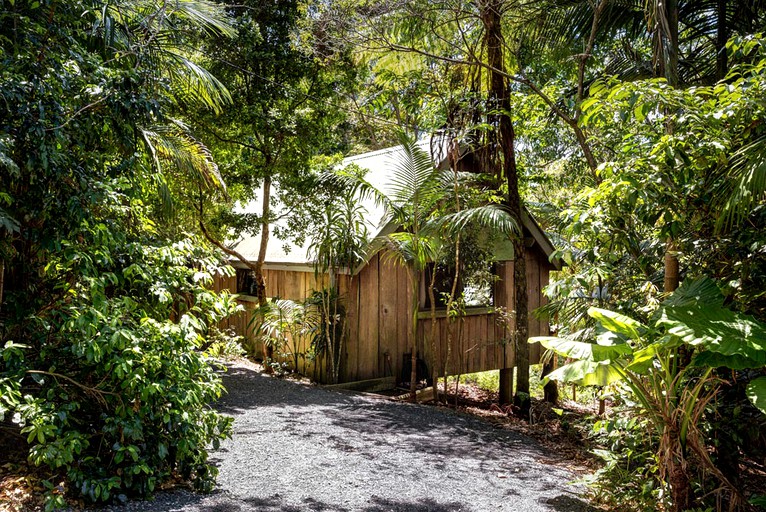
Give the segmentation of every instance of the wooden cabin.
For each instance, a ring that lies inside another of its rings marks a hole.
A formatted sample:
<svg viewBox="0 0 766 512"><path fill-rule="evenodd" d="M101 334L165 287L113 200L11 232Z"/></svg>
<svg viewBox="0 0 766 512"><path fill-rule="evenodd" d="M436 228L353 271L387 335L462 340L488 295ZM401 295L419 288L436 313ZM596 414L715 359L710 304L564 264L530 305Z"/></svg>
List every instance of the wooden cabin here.
<svg viewBox="0 0 766 512"><path fill-rule="evenodd" d="M410 378L403 376L405 354L411 354L411 293L406 269L385 256L382 248L358 268L338 276L338 287L345 299L347 314L347 334L339 381L352 382L391 377L400 382ZM493 272L497 276L491 286L491 304L465 307L459 331L452 331L454 340L447 372L452 375L491 370L513 368L515 361L513 344L508 342L513 326L500 322L498 308L513 312L513 247L510 241L497 244ZM291 246L289 252L283 251L284 241L271 239L264 268L268 296L303 301L326 282L326 276L317 277L303 247ZM530 312L544 303L543 287L548 283L549 272L557 268L558 263L551 263L553 246L535 220L525 213L523 221L527 250L527 284ZM241 262L232 261L238 276L220 280L217 286L240 294L239 300L247 308L244 313L227 321L236 332L253 340L252 311L257 305L256 298L247 295L247 275L250 271ZM402 149L396 147L348 158L344 162L368 169L367 180L380 189L384 189L387 176ZM425 285L421 286L418 326L418 352L427 365L433 364L430 339L432 323ZM328 382L327 364L301 357L298 371L321 382ZM439 362L445 359L448 322L444 307L437 310L436 335ZM239 241L235 249L255 262L259 245L258 237ZM371 204L366 206L370 214L371 233L376 234L392 227L380 225L383 211ZM529 314L529 336L549 335L548 322ZM532 363L539 361L539 344L530 345L530 359ZM305 352L308 347L308 340L301 340L297 345ZM262 353L263 347L254 342L256 353ZM260 207L255 204L248 207L255 210Z"/></svg>

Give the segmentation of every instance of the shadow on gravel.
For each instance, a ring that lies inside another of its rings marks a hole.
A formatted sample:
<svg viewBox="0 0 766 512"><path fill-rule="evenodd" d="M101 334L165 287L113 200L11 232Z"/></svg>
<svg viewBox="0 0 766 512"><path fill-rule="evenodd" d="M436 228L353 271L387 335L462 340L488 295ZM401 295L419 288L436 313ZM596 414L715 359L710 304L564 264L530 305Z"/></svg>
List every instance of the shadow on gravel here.
<svg viewBox="0 0 766 512"><path fill-rule="evenodd" d="M549 506L551 510L561 512L598 512L599 509L592 506L586 502L578 498L566 495L560 495L553 498L544 499L539 501Z"/></svg>
<svg viewBox="0 0 766 512"><path fill-rule="evenodd" d="M186 496L182 502L173 503L173 510L180 510L174 507L182 506L182 510L192 506L196 512L244 512L248 511L269 512L397 512L467 512L471 510L459 503L441 503L429 498L425 498L414 501L387 499L375 496L370 499L368 505L351 509L335 503L328 503L312 498L305 498L302 504L298 505L286 504L283 496L278 494L263 498L249 498L235 501L230 499L212 503L204 503L203 495L194 495Z"/></svg>
<svg viewBox="0 0 766 512"><path fill-rule="evenodd" d="M222 377L228 392L217 405L223 414L237 415L259 407L275 407L281 409L276 415L282 416L285 428L299 432L305 437L325 435L313 430L311 416L293 415L293 408L311 408L328 419L336 426L355 433L354 438L382 447L453 458L466 457L475 458L502 450L512 450L518 455L538 457L546 453L529 438L514 432L498 429L483 421L457 414L450 410L432 407L414 407L410 405L324 389L290 381L278 379L241 366L234 366ZM365 450L363 446L338 446L343 451Z"/></svg>
<svg viewBox="0 0 766 512"><path fill-rule="evenodd" d="M370 500L370 504L353 510L359 512L462 512L471 510L458 503L440 503L432 499L426 498L414 501L386 499L374 496ZM330 504L311 498L304 499L302 506L284 504L281 496L277 495L263 499L250 499L244 500L245 504L255 510L266 512L302 512L306 511L319 512L349 512L351 510L337 504Z"/></svg>
<svg viewBox="0 0 766 512"><path fill-rule="evenodd" d="M511 431L498 429L479 419L469 418L445 409L413 407L408 404L358 402L352 406L324 412L334 425L361 435L366 440L377 445L399 450L405 449L414 452L450 458L459 458L495 454L500 450L513 450L514 454L538 457L546 453L530 439Z"/></svg>
<svg viewBox="0 0 766 512"><path fill-rule="evenodd" d="M238 366L230 366L228 372L222 375L223 382L227 392L218 403L218 409L224 414L238 414L244 411L258 407L288 406L293 407L312 407L317 405L331 407L354 404L353 397L345 394L325 390L308 385L281 379L262 374L254 370ZM306 393L309 390L313 392Z"/></svg>

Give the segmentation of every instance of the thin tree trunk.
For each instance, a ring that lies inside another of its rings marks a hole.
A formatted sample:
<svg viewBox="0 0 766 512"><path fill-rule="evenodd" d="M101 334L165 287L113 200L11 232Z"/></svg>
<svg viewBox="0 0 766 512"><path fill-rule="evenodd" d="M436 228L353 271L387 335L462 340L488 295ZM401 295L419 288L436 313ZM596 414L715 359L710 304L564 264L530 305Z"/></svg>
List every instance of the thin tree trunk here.
<svg viewBox="0 0 766 512"><path fill-rule="evenodd" d="M269 223L270 211L270 196L272 180L270 176L265 176L263 186L263 197L260 244L258 256L254 269L255 278L256 294L260 308L263 311L267 304L266 284L265 277L263 270L270 233ZM273 346L265 346L266 354L266 359L273 359Z"/></svg>
<svg viewBox="0 0 766 512"><path fill-rule="evenodd" d="M559 397L559 390L557 382L555 380L551 380L543 387L544 395L544 400L552 404L558 403ZM558 367L558 357L555 353L551 353L549 359L544 363L541 375L542 379ZM557 329L549 329L549 334L553 336L557 336ZM554 321L555 325L558 325L559 318L558 313L555 316Z"/></svg>
<svg viewBox="0 0 766 512"><path fill-rule="evenodd" d="M515 154L515 133L510 114L510 103L505 78L505 69L503 53L503 39L501 21L503 0L490 0L482 6L481 18L484 24L488 62L490 67L490 101L499 112L496 118L498 130L499 147L502 152L502 170L508 186L508 207L520 230L513 238L514 254L514 289L517 331L516 364L518 369L515 401L522 417L528 417L529 397L529 349L527 340L528 330L528 307L525 248L522 224L522 208ZM495 162L499 162L500 155L495 155Z"/></svg>
<svg viewBox="0 0 766 512"><path fill-rule="evenodd" d="M447 366L451 358L453 333L452 328L454 326L451 313L453 309L456 296L460 273L460 234L456 234L455 246L454 273L451 288L446 307L447 339L446 355L443 367L445 398L444 402L447 403ZM455 207L457 214L461 211L458 176L458 158L459 148L454 140L450 153L450 162L453 172L453 188L455 196Z"/></svg>
<svg viewBox="0 0 766 512"><path fill-rule="evenodd" d="M727 0L718 0L717 5L717 25L716 48L716 80L721 80L725 78L728 70L728 58L726 50L726 45L729 37L729 33L726 13L727 9Z"/></svg>
<svg viewBox="0 0 766 512"><path fill-rule="evenodd" d="M416 388L417 382L417 340L418 318L419 304L420 278L419 274L415 269L411 269L411 283L413 291L412 298L412 348L411 361L410 390L410 399L413 404L417 402Z"/></svg>
<svg viewBox="0 0 766 512"><path fill-rule="evenodd" d="M672 238L668 238L665 251L664 260L664 291L669 293L675 291L679 285L679 276L680 268L676 246Z"/></svg>
<svg viewBox="0 0 766 512"><path fill-rule="evenodd" d="M600 0L594 8L593 18L591 25L591 31L582 53L579 57L578 70L578 78L577 101L574 119L578 120L581 112L580 107L584 97L584 92L585 72L587 61L592 55L601 15L609 0Z"/></svg>
<svg viewBox="0 0 766 512"><path fill-rule="evenodd" d="M666 12L668 26L668 30L666 48L667 55L666 76L668 82L671 87L677 88L679 84L679 48L678 39L679 21L678 0L665 0Z"/></svg>
<svg viewBox="0 0 766 512"><path fill-rule="evenodd" d="M460 258L460 237L458 233L456 238L455 253L455 271L446 309L448 330L447 335L447 354L443 371L445 394L445 403L447 403L447 365L450 363L452 355L452 342L454 338L454 329L456 322L452 317L459 278ZM457 176L457 170L454 175Z"/></svg>
<svg viewBox="0 0 766 512"><path fill-rule="evenodd" d="M437 324L436 315L436 303L434 290L436 275L436 262L434 262L429 285L430 312L431 318L431 338L430 342L431 348L431 363L432 365L430 369L431 376L431 380L433 387L433 398L435 403L438 403L438 378L437 361L438 359L436 345L436 328Z"/></svg>
<svg viewBox="0 0 766 512"><path fill-rule="evenodd" d="M504 368L499 370L499 403L502 405L506 405L511 403L513 398L513 381L514 367Z"/></svg>
<svg viewBox="0 0 766 512"><path fill-rule="evenodd" d="M557 404L559 397L559 393L558 386L555 380L549 380L543 388L545 401L552 404ZM541 376L543 378L556 369L555 361L556 357L554 353L543 365Z"/></svg>
<svg viewBox="0 0 766 512"><path fill-rule="evenodd" d="M677 88L679 84L678 67L678 7L677 0L666 0L665 4L667 25L662 32L667 31L664 35L665 42L664 46L665 72L668 83L672 88ZM668 236L664 257L664 292L671 292L678 288L679 282L679 264L676 245L673 236ZM673 133L674 127L672 122L668 122L666 129L669 135Z"/></svg>

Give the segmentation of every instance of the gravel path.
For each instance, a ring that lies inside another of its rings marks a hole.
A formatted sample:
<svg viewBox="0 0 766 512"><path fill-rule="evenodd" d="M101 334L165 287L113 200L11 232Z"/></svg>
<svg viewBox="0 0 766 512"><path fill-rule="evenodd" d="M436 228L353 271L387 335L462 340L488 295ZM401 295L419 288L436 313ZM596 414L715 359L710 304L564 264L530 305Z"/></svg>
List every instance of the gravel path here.
<svg viewBox="0 0 766 512"><path fill-rule="evenodd" d="M169 511L230 512L253 510L269 512L332 511L384 512L389 511L425 512L492 511L592 511L577 495L582 489L569 483L575 477L566 471L540 462L547 454L534 441L518 434L494 428L481 420L438 408L400 403L313 387L261 375L246 365L235 364L224 378L229 393L220 404L221 411L235 417L233 437L210 457L219 467L218 490L208 496L182 491L161 493L151 502L133 502L117 511Z"/></svg>

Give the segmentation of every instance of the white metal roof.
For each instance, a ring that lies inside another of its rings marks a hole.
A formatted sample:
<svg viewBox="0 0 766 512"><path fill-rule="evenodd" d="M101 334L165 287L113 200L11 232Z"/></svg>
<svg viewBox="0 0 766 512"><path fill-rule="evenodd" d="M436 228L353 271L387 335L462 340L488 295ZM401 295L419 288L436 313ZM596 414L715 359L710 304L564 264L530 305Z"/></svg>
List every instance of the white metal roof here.
<svg viewBox="0 0 766 512"><path fill-rule="evenodd" d="M354 164L367 171L365 178L370 184L385 194L389 194L390 180L398 163L403 157L403 147L396 146L345 158L342 162L343 167ZM290 240L282 240L276 237L272 226L270 239L267 248L265 264L268 268L289 270L312 269L312 263L307 250L308 241L303 245L299 245ZM375 204L372 198L362 199L362 205L366 211L365 220L371 239L381 234L386 227L384 207ZM418 145L425 151L431 154L433 161L440 166L446 162L447 148L447 139L442 137L420 139ZM522 221L524 225L548 257L554 251L553 246L534 219L525 210ZM257 260L260 244L260 236L247 236L229 245L250 261ZM262 209L262 196L256 191L256 199L243 206L239 205L235 210L239 213L260 213ZM274 213L277 218L283 211L276 205ZM559 264L553 263L558 268Z"/></svg>
<svg viewBox="0 0 766 512"><path fill-rule="evenodd" d="M402 146L396 146L345 158L342 162L342 167L354 164L367 171L365 178L371 185L385 194L389 192L389 181L399 160L404 157ZM295 267L296 265L311 266L312 262L307 251L308 240L302 247L289 240L282 240L274 236L273 225L267 249L265 261L272 269L278 266L288 266ZM361 202L366 211L365 222L371 239L379 235L385 226L384 218L385 212L383 207L375 204L373 198L367 198ZM229 245L250 261L257 260L260 244L260 236L244 236L243 238ZM433 145L430 138L424 138L417 143L423 150L430 153L435 162L442 162L446 155L445 148L440 147L437 139ZM256 199L243 206L239 205L235 211L239 213L250 213L259 214L262 210L262 197L259 189L256 193ZM278 206L274 213L277 218L282 213Z"/></svg>

